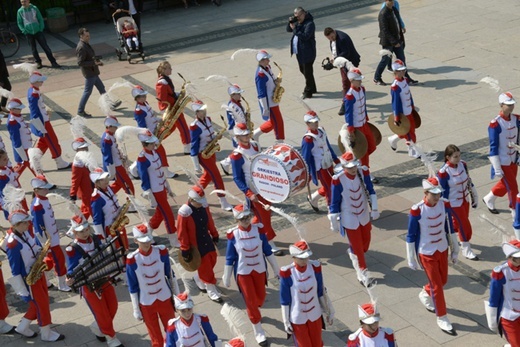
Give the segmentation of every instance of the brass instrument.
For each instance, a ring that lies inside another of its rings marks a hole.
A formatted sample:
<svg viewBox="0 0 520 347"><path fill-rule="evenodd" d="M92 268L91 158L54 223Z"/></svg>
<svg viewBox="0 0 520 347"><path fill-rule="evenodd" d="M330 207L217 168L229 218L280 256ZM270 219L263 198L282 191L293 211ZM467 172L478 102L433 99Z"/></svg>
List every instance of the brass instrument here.
<svg viewBox="0 0 520 347"><path fill-rule="evenodd" d="M154 135L158 138L160 143L170 134L176 122L180 115L183 111L187 104L192 101L191 96L188 95L186 89L186 85L191 82L185 80L183 76L179 72L178 74L184 81L180 92L174 105L172 105L166 101L160 100L163 103L169 104L168 105L163 114L162 118L155 128Z"/></svg>
<svg viewBox="0 0 520 347"><path fill-rule="evenodd" d="M285 90L281 85L282 79L282 70L279 65L275 62L273 62L276 67L280 70L276 80L275 81L275 88L273 92L273 96L272 98L275 103L280 103L281 101L282 96Z"/></svg>
<svg viewBox="0 0 520 347"><path fill-rule="evenodd" d="M207 159L209 158L217 152L220 151L220 146L218 142L223 136L224 134L227 130L227 126L225 121L222 115L220 115L221 118L224 123L224 126L210 142L209 142L201 153L202 158Z"/></svg>
<svg viewBox="0 0 520 347"><path fill-rule="evenodd" d="M26 278L26 283L29 285L34 285L42 276L44 272L48 270L48 267L46 263L44 263L44 259L49 251L51 245L50 243L50 239L49 237L41 249L34 263L31 268L29 273Z"/></svg>
<svg viewBox="0 0 520 347"><path fill-rule="evenodd" d="M242 99L246 105L245 116L246 124L251 136L252 137L254 130L254 124L251 120L250 106L249 104L243 96L242 95Z"/></svg>
<svg viewBox="0 0 520 347"><path fill-rule="evenodd" d="M121 207L118 213L118 214L110 226L109 231L110 235L114 238L118 235L119 230L120 230L126 226L130 222L128 216L127 218L126 214L131 204L131 200L127 200L125 204Z"/></svg>

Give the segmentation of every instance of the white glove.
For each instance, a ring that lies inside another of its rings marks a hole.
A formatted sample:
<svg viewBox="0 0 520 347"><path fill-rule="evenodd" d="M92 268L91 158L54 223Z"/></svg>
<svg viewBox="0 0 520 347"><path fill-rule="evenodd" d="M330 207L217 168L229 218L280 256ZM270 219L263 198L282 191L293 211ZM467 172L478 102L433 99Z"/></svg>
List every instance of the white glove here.
<svg viewBox="0 0 520 347"><path fill-rule="evenodd" d="M456 264L458 259L459 250L458 235L457 233L452 233L450 234L451 242L451 260L453 264Z"/></svg>
<svg viewBox="0 0 520 347"><path fill-rule="evenodd" d="M23 148L24 147L16 147L15 150L22 160L23 161L25 162L29 160L27 156L27 154Z"/></svg>
<svg viewBox="0 0 520 347"><path fill-rule="evenodd" d="M415 251L415 243L406 243L407 256L408 266L413 270L419 270L420 268L416 260Z"/></svg>
<svg viewBox="0 0 520 347"><path fill-rule="evenodd" d="M178 240L178 236L177 233L172 233L174 234L168 234L168 238L171 246L173 248L180 248L180 244Z"/></svg>
<svg viewBox="0 0 520 347"><path fill-rule="evenodd" d="M223 285L228 288L230 287L231 283L230 283L233 266L229 265L225 265L224 269L223 278L222 276Z"/></svg>
<svg viewBox="0 0 520 347"><path fill-rule="evenodd" d="M475 186L474 185L470 187L471 191L473 195L473 199L474 199L472 204L472 208L475 208L475 210L478 206L479 199L477 190Z"/></svg>
<svg viewBox="0 0 520 347"><path fill-rule="evenodd" d="M267 103L267 98L265 97L258 100L259 102L260 110L262 113L262 119L265 121L269 120L270 116L270 109Z"/></svg>
<svg viewBox="0 0 520 347"><path fill-rule="evenodd" d="M110 176L110 178L111 180L115 178L116 176L116 171L115 164L112 164L108 165L108 172Z"/></svg>
<svg viewBox="0 0 520 347"><path fill-rule="evenodd" d="M458 252L452 252L450 255L450 259L453 264L456 264L458 261Z"/></svg>
<svg viewBox="0 0 520 347"><path fill-rule="evenodd" d="M499 156L490 156L489 159L492 165L495 172L495 177L500 178L504 175L503 174L500 162Z"/></svg>
<svg viewBox="0 0 520 347"><path fill-rule="evenodd" d="M96 224L98 225L92 225L92 229L93 228L95 234L98 235L105 237L105 231L102 225L100 224Z"/></svg>
<svg viewBox="0 0 520 347"><path fill-rule="evenodd" d="M488 325L489 329L495 333L498 333L498 327L497 316L498 312L497 307L491 307L490 308L488 300L484 302L485 306L485 311Z"/></svg>
<svg viewBox="0 0 520 347"><path fill-rule="evenodd" d="M279 277L280 269L275 256L274 255L274 254L269 255L271 256L266 257L266 258L270 265L274 273L274 277L278 279L279 279Z"/></svg>
<svg viewBox="0 0 520 347"><path fill-rule="evenodd" d="M133 315L136 320L142 321L143 319L139 305L138 293L130 293L133 310Z"/></svg>
<svg viewBox="0 0 520 347"><path fill-rule="evenodd" d="M371 209L372 207L371 216L372 220L376 220L379 218L380 214L378 210L378 203L376 194L372 194L370 195Z"/></svg>
<svg viewBox="0 0 520 347"><path fill-rule="evenodd" d="M379 211L375 210L372 210L370 214L371 215L371 219L373 220L377 220L380 216L380 215Z"/></svg>
<svg viewBox="0 0 520 347"><path fill-rule="evenodd" d="M330 222L330 230L335 232L339 232L341 227L339 219L340 214L338 213L329 213L328 216L327 216Z"/></svg>
<svg viewBox="0 0 520 347"><path fill-rule="evenodd" d="M17 275L8 279L9 284L10 284L17 295L24 297L29 297L30 295L25 282L24 281L21 275Z"/></svg>
<svg viewBox="0 0 520 347"><path fill-rule="evenodd" d="M289 315L290 308L286 305L282 305L281 307L282 311L282 315L284 326L284 327L286 333L291 335L293 334L293 330L292 326L290 322Z"/></svg>
<svg viewBox="0 0 520 347"><path fill-rule="evenodd" d="M328 305L325 295L323 295L323 296L319 298L320 305L326 321L328 325L332 325L333 323L334 313L332 312L331 311L329 306Z"/></svg>
<svg viewBox="0 0 520 347"><path fill-rule="evenodd" d="M202 169L199 163L199 161L198 156L191 156L192 161L194 166L195 173L198 174L202 174Z"/></svg>
<svg viewBox="0 0 520 347"><path fill-rule="evenodd" d="M152 189L149 189L141 193L141 196L149 201L152 206L156 206L157 204L154 196L151 190Z"/></svg>
<svg viewBox="0 0 520 347"><path fill-rule="evenodd" d="M38 118L34 118L30 120L31 125L33 125L37 130L43 134L46 134L47 132L44 125L40 119Z"/></svg>

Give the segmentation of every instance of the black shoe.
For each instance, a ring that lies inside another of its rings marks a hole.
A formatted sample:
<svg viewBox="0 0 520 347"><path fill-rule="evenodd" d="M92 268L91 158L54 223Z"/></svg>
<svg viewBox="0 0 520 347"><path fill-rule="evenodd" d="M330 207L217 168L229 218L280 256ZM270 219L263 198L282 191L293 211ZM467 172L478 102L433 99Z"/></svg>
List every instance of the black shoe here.
<svg viewBox="0 0 520 347"><path fill-rule="evenodd" d="M119 107L122 103L122 101L120 100L116 100L118 101L113 102L110 108L111 108L112 112L113 111Z"/></svg>
<svg viewBox="0 0 520 347"><path fill-rule="evenodd" d="M341 115L345 115L345 106L343 102L342 104L339 111L338 110L338 115L343 116Z"/></svg>
<svg viewBox="0 0 520 347"><path fill-rule="evenodd" d="M58 335L60 336L54 341L60 341L65 339L65 336L62 334Z"/></svg>
<svg viewBox="0 0 520 347"><path fill-rule="evenodd" d="M414 80L410 78L408 81L408 84L411 85L418 85L419 83L419 81L415 80Z"/></svg>
<svg viewBox="0 0 520 347"><path fill-rule="evenodd" d="M388 84L386 83L381 79L375 79L373 80L376 85L386 86Z"/></svg>
<svg viewBox="0 0 520 347"><path fill-rule="evenodd" d="M284 255L284 251L283 250L279 250L279 249L275 251L272 253L276 256L282 256Z"/></svg>
<svg viewBox="0 0 520 347"><path fill-rule="evenodd" d="M499 214L499 212L496 208L492 209L488 207L483 197L482 200L484 203L484 204L492 214Z"/></svg>
<svg viewBox="0 0 520 347"><path fill-rule="evenodd" d="M303 94L302 92L301 98L304 99L312 98L312 93L308 93L304 92Z"/></svg>
<svg viewBox="0 0 520 347"><path fill-rule="evenodd" d="M15 329L16 327L14 326L7 332L3 334L14 334L16 333Z"/></svg>
<svg viewBox="0 0 520 347"><path fill-rule="evenodd" d="M225 168L223 164L222 166L222 163L219 163L222 170L226 176L229 176L230 174Z"/></svg>
<svg viewBox="0 0 520 347"><path fill-rule="evenodd" d="M49 190L53 190L57 188L57 187L54 183L49 189Z"/></svg>
<svg viewBox="0 0 520 347"><path fill-rule="evenodd" d="M262 347L266 347L270 345L269 344L267 340L266 338L266 340L259 342L258 345Z"/></svg>
<svg viewBox="0 0 520 347"><path fill-rule="evenodd" d="M106 342L106 337L104 336L99 336L95 335L98 341L102 342Z"/></svg>
<svg viewBox="0 0 520 347"><path fill-rule="evenodd" d="M36 65L37 63L37 69L39 69L43 68L43 66L41 62L37 62Z"/></svg>
<svg viewBox="0 0 520 347"><path fill-rule="evenodd" d="M376 178L372 178L371 181L373 184L378 184L379 183L379 179Z"/></svg>
<svg viewBox="0 0 520 347"><path fill-rule="evenodd" d="M58 171L65 170L66 170L72 167L72 163L69 163L66 167L58 168L57 169ZM53 189L52 187L51 189Z"/></svg>
<svg viewBox="0 0 520 347"><path fill-rule="evenodd" d="M224 302L224 300L220 297L216 299L212 299L210 297L210 300L212 300L212 301L220 304Z"/></svg>
<svg viewBox="0 0 520 347"><path fill-rule="evenodd" d="M92 118L92 115L88 113L85 111L81 112L78 112L77 115L78 116L85 118Z"/></svg>
<svg viewBox="0 0 520 347"><path fill-rule="evenodd" d="M310 200L309 196L307 196L307 200L311 206L313 210L317 213L319 213L319 208L315 206L311 203L311 198Z"/></svg>
<svg viewBox="0 0 520 347"><path fill-rule="evenodd" d="M52 68L61 69L62 67L61 65L56 62L51 65Z"/></svg>

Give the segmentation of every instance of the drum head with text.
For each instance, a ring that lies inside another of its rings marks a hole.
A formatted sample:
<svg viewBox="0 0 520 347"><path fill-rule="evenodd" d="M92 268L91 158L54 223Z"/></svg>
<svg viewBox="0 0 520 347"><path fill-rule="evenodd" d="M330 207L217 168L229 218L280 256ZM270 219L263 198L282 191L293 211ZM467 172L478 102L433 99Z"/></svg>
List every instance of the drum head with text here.
<svg viewBox="0 0 520 347"><path fill-rule="evenodd" d="M278 203L282 202L288 198L291 192L291 182L288 172L280 159L263 153L260 153L253 158L251 162L251 175L252 181L257 191L263 198L272 203Z"/></svg>

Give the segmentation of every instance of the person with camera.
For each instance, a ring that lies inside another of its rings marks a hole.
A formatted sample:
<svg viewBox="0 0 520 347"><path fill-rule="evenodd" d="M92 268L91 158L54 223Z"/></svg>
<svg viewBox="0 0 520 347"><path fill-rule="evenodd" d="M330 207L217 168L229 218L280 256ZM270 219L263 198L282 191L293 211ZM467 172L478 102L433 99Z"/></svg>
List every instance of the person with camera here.
<svg viewBox="0 0 520 347"><path fill-rule="evenodd" d="M104 84L99 77L100 73L99 66L104 66L100 56L96 56L94 50L90 44L90 35L89 30L83 27L78 30L79 41L76 48L77 61L85 80L84 90L78 108L77 115L86 118L90 118L93 116L85 111L85 107L94 87L94 85L100 94L105 94L106 92ZM111 101L111 108L115 109L121 104L121 100Z"/></svg>
<svg viewBox="0 0 520 347"><path fill-rule="evenodd" d="M337 57L342 57L348 60L354 67L358 67L360 62L360 56L355 47L352 40L349 35L342 31L328 27L324 29L324 35L330 42L330 48L333 62ZM347 75L349 69L345 66L340 68L340 70L342 81L342 96L343 98L350 88L350 81ZM343 102L338 114L341 115L345 115L345 106ZM331 63L329 70L334 67Z"/></svg>
<svg viewBox="0 0 520 347"><path fill-rule="evenodd" d="M296 54L300 72L305 76L305 87L301 97L305 98L312 98L312 95L317 92L315 81L313 74L313 66L316 56L315 25L311 14L307 12L301 7L297 7L294 11L294 16L290 17L286 28L287 32L292 32L293 34L291 41L291 55Z"/></svg>

